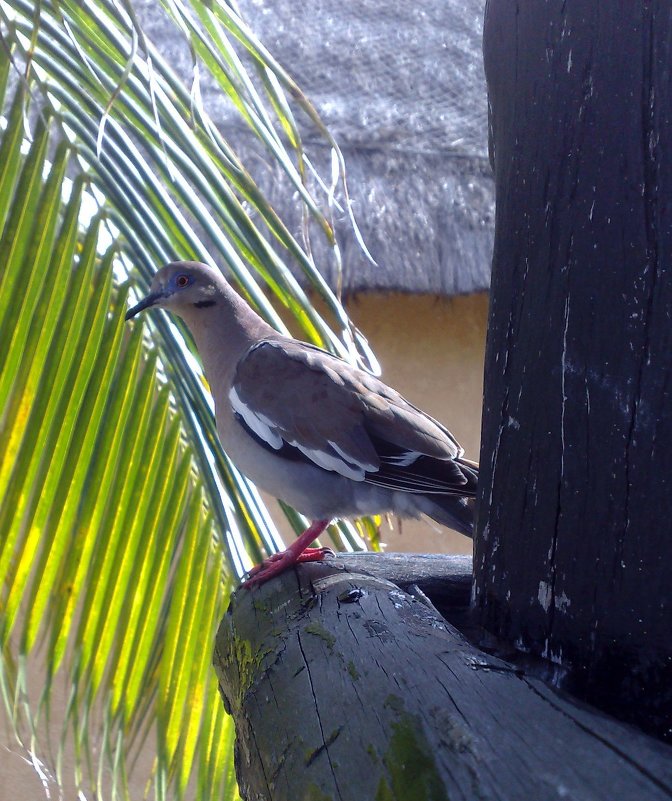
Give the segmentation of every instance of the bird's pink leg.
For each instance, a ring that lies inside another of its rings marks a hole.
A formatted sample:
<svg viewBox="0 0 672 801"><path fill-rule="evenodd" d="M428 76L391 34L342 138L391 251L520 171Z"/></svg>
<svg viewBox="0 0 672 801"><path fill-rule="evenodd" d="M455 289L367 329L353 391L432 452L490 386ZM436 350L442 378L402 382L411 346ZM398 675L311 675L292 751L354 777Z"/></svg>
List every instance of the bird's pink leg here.
<svg viewBox="0 0 672 801"><path fill-rule="evenodd" d="M249 572L250 577L241 585L247 588L260 585L272 578L284 572L296 563L321 560L330 549L326 548L309 548L308 546L323 533L330 521L326 520L317 520L312 523L286 550L272 555L256 566Z"/></svg>

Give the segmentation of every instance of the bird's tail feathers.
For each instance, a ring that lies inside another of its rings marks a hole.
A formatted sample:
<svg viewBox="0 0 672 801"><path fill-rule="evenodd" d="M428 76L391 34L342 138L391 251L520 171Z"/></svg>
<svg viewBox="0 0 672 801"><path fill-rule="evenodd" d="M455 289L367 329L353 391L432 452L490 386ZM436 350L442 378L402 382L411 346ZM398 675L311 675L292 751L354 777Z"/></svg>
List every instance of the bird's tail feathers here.
<svg viewBox="0 0 672 801"><path fill-rule="evenodd" d="M416 496L417 505L419 509L437 522L473 539L474 527L475 499L477 488L479 472L477 463L463 458L456 458L455 463L459 465L462 473L466 480L466 484L460 487L460 491L465 493L463 497L452 495L433 493Z"/></svg>
<svg viewBox="0 0 672 801"><path fill-rule="evenodd" d="M474 500L452 496L430 495L417 496L415 500L417 509L439 523L473 539L474 527Z"/></svg>
<svg viewBox="0 0 672 801"><path fill-rule="evenodd" d="M456 464L458 464L464 477L468 480L464 488L464 495L471 498L476 496L479 473L479 463L460 457L454 460Z"/></svg>

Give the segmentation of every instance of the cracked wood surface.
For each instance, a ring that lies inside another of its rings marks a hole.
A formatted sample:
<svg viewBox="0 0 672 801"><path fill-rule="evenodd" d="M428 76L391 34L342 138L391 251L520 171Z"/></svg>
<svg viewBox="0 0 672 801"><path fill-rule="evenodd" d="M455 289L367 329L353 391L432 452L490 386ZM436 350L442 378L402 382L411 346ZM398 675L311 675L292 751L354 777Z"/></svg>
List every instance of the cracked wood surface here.
<svg viewBox="0 0 672 801"><path fill-rule="evenodd" d="M672 382L672 229L668 212L672 188L672 23L668 4L553 0L545 3L512 3L507 0L489 0L484 21L484 55L491 114L491 141L496 181L497 212L485 378L478 531L475 540L475 599L482 624L499 637L571 669L577 689L592 703L672 740L672 582L668 573L672 528L672 416L669 411Z"/></svg>
<svg viewBox="0 0 672 801"><path fill-rule="evenodd" d="M468 599L469 561L459 557L433 558L434 568L420 558L405 569L403 556L342 555L323 563L305 564L254 591L238 590L218 631L215 658L224 703L235 719L237 776L245 801L426 801L496 799L516 801L646 799L672 799L672 750L631 728L570 701L524 671L475 648L430 607L385 578L420 586L435 569L442 573L458 606ZM374 577L363 572L373 565Z"/></svg>

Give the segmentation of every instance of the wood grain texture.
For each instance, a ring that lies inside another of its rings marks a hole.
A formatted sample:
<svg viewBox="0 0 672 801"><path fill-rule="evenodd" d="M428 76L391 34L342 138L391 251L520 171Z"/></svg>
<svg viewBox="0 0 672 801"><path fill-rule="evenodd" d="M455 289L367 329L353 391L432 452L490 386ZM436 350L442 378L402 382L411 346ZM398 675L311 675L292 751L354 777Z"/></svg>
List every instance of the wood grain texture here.
<svg viewBox="0 0 672 801"><path fill-rule="evenodd" d="M255 591L237 591L218 632L215 663L225 704L235 718L237 772L242 795L248 801L295 801L305 799L351 801L472 801L476 799L586 799L648 799L672 799L672 750L631 728L574 704L523 671L470 645L461 634L432 610L385 578L385 559L393 576L416 585L412 573L433 572L426 564L405 569L399 558L346 556L315 564L306 564ZM465 559L443 557L445 582L455 584L456 602L465 599ZM363 572L376 558L375 577Z"/></svg>
<svg viewBox="0 0 672 801"><path fill-rule="evenodd" d="M570 668L585 698L662 736L672 738L672 582L668 573L672 528L672 417L670 410L672 379L672 205L672 81L672 23L667 2L584 1L513 4L504 0L489 0L485 18L484 53L490 100L497 201L496 235L486 364L479 523L475 555L475 597L483 624L498 636Z"/></svg>

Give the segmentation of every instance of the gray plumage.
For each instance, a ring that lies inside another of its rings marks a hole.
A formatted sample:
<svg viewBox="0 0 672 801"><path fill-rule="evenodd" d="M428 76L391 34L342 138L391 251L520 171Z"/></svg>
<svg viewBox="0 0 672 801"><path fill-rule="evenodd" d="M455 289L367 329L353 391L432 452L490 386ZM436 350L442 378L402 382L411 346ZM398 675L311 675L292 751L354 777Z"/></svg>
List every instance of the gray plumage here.
<svg viewBox="0 0 672 801"><path fill-rule="evenodd" d="M128 319L151 305L162 307L183 317L195 340L214 397L218 432L225 450L239 469L257 485L312 518L320 520L388 512L406 516L426 515L471 537L473 527L472 508L467 499L475 496L478 473L476 464L463 459L463 451L448 429L375 377L318 348L280 334L255 313L216 270L197 262L174 262L157 271L149 295L126 314Z"/></svg>

